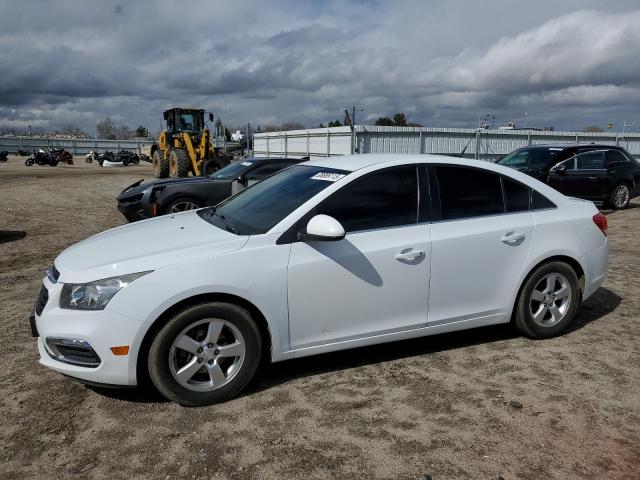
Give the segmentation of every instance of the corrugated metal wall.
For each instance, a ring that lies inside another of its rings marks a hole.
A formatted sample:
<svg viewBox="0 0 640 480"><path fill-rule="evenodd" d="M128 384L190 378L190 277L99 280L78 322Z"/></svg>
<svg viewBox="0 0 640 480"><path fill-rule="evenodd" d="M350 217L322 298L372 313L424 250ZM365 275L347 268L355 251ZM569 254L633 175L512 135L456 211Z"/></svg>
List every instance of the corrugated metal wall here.
<svg viewBox="0 0 640 480"><path fill-rule="evenodd" d="M302 156L321 157L350 154L352 150L352 140L356 153L391 153L408 154L429 153L449 155L459 155L464 151L465 157L493 160L518 148L535 144L564 143L598 143L623 146L635 156L640 158L640 133L630 133L623 135L619 133L554 132L523 130L487 130L443 128L385 127L381 126L356 126L354 139L349 127L338 127L280 132L259 133L254 135L254 156Z"/></svg>
<svg viewBox="0 0 640 480"><path fill-rule="evenodd" d="M141 147L151 145L154 141L136 140L112 140L90 139L70 139L48 138L26 137L6 137L0 137L0 151L5 150L15 154L19 148L30 152L36 149L41 148L46 151L50 148L63 148L75 155L83 155L88 153L92 150L102 153L103 151L108 150L116 152L122 149L136 151Z"/></svg>

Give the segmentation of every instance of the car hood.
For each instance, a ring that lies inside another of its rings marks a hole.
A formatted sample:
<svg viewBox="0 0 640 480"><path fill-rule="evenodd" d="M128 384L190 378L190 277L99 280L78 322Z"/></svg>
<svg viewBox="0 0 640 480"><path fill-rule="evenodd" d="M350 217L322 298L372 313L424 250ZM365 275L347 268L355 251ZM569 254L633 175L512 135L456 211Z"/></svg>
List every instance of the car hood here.
<svg viewBox="0 0 640 480"><path fill-rule="evenodd" d="M188 184L209 183L217 183L217 182L208 177L185 177L183 178L154 180L152 181L142 183L142 179L126 188L118 195L117 199L120 200L136 194L142 193L148 189L163 186L184 185Z"/></svg>
<svg viewBox="0 0 640 480"><path fill-rule="evenodd" d="M210 224L198 216L195 210L124 225L92 236L64 250L56 259L55 264L60 273L60 282L82 283L115 276L157 269L170 265L237 250L243 247L249 237L238 236Z"/></svg>

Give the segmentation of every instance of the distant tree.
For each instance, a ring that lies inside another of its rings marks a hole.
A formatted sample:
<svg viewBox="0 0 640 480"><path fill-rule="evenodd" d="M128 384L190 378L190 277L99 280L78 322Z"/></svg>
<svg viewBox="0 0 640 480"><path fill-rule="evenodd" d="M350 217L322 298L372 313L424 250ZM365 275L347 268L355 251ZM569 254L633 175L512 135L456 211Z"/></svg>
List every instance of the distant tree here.
<svg viewBox="0 0 640 480"><path fill-rule="evenodd" d="M300 130L305 129L305 125L302 124L298 122L291 121L287 122L286 122L281 125L281 130L285 131L292 130Z"/></svg>
<svg viewBox="0 0 640 480"><path fill-rule="evenodd" d="M149 135L149 130L142 126L140 126L136 129L135 133L136 137L141 138L147 138Z"/></svg>
<svg viewBox="0 0 640 480"><path fill-rule="evenodd" d="M410 122L406 124L406 126L411 127L422 127L424 126L418 123L412 122Z"/></svg>
<svg viewBox="0 0 640 480"><path fill-rule="evenodd" d="M376 120L375 125L380 126L395 126L394 122L391 118L387 117L380 117Z"/></svg>
<svg viewBox="0 0 640 480"><path fill-rule="evenodd" d="M405 115L401 112L394 114L393 121L396 126L407 126L407 121Z"/></svg>
<svg viewBox="0 0 640 480"><path fill-rule="evenodd" d="M99 138L104 139L110 139L114 140L117 139L116 127L113 124L109 116L105 119L99 122L96 126L96 130Z"/></svg>
<svg viewBox="0 0 640 480"><path fill-rule="evenodd" d="M330 127L338 127L342 126L341 122L338 120L333 121L329 122L327 126Z"/></svg>
<svg viewBox="0 0 640 480"><path fill-rule="evenodd" d="M280 125L274 124L267 124L263 126L261 131L266 132L271 132L280 131L281 129ZM259 129L258 131L260 131L260 126Z"/></svg>
<svg viewBox="0 0 640 480"><path fill-rule="evenodd" d="M322 123L321 122L318 126L318 128L325 128L325 125Z"/></svg>
<svg viewBox="0 0 640 480"><path fill-rule="evenodd" d="M605 131L601 128L597 126L588 126L583 129L583 132L602 132Z"/></svg>
<svg viewBox="0 0 640 480"><path fill-rule="evenodd" d="M74 125L67 125L61 129L60 132L61 134L70 136L75 137L87 137L86 133L83 131L78 127Z"/></svg>

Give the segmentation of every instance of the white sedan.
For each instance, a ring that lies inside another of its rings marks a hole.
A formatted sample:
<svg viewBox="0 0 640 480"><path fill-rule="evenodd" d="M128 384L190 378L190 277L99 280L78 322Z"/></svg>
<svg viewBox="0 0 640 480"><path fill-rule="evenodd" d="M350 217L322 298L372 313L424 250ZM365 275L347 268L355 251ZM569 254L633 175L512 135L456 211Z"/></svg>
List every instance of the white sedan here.
<svg viewBox="0 0 640 480"><path fill-rule="evenodd" d="M213 207L128 224L91 237L63 251L47 273L30 322L44 366L86 382L119 386L134 386L147 377L168 398L184 405L202 405L224 401L238 394L249 383L262 361L274 362L331 351L508 322L533 339L559 335L572 320L581 302L602 285L608 265L607 220L592 203L567 197L528 176L508 168L484 162L429 155L358 155L311 161L288 168Z"/></svg>

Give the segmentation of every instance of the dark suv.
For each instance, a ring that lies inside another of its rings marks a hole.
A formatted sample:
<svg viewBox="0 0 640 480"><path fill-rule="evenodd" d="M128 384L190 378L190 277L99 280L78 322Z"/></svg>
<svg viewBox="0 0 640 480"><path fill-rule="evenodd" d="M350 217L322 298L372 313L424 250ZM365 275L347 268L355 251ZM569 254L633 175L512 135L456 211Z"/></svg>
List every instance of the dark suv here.
<svg viewBox="0 0 640 480"><path fill-rule="evenodd" d="M562 193L568 195L606 203L615 208L625 208L631 199L639 195L640 181L640 163L621 147L598 144L572 144L568 145L538 145L517 149L496 163L516 169L548 184ZM566 165L562 168L556 168L560 164Z"/></svg>
<svg viewBox="0 0 640 480"><path fill-rule="evenodd" d="M119 211L130 221L135 221L167 214L216 205L226 198L271 175L283 169L308 159L307 157L302 159L286 158L248 158L234 162L210 175L202 177L190 177L160 180L144 183L140 180L123 190L117 198Z"/></svg>
<svg viewBox="0 0 640 480"><path fill-rule="evenodd" d="M617 149L604 149L584 152L575 156L556 165L550 170L547 182L550 186L564 194L603 203L615 209L621 209L627 207L631 199L640 195L640 162L630 158Z"/></svg>

